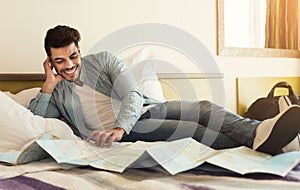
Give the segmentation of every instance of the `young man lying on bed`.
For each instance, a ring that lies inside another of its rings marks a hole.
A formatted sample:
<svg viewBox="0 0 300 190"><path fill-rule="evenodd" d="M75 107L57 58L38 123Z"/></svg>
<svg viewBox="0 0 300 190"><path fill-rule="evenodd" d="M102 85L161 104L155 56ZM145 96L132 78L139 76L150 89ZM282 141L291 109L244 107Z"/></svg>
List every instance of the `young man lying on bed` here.
<svg viewBox="0 0 300 190"><path fill-rule="evenodd" d="M209 101L172 101L160 102L142 94L136 86L136 82L120 60L108 52L102 52L82 57L79 44L80 34L76 29L66 26L57 26L48 30L45 39L44 46L48 56L43 64L46 75L46 79L39 94L30 102L30 110L35 114L48 118L63 118L76 130L80 132L81 137L89 141L93 138L100 147L106 146L110 147L113 141L134 141L138 140L153 141L173 140L186 137L191 137L213 148L218 149L241 146L247 146L259 151L274 155L282 152L299 150L299 142L293 144L289 143L297 140L297 136L300 130L300 106L290 106L274 118L262 122L241 117ZM53 67L57 72L52 72Z"/></svg>

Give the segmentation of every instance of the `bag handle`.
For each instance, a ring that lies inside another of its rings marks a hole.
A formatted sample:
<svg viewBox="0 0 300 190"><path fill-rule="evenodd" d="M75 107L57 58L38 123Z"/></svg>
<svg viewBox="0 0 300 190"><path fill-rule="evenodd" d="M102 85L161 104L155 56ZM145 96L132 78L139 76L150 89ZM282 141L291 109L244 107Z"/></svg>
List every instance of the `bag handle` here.
<svg viewBox="0 0 300 190"><path fill-rule="evenodd" d="M279 82L275 84L269 93L267 97L269 98L273 98L274 96L274 92L276 88L288 88L289 92L289 96L291 100L291 101L293 104L297 104L299 98L297 94L292 88L292 87L289 83L282 81L283 82Z"/></svg>

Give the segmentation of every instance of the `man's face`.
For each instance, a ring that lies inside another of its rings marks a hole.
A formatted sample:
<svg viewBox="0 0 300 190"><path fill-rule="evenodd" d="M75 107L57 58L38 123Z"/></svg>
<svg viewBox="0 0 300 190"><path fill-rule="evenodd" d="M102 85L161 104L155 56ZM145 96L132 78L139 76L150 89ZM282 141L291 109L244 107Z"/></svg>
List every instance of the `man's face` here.
<svg viewBox="0 0 300 190"><path fill-rule="evenodd" d="M69 81L75 81L78 77L81 64L81 56L79 47L76 47L74 43L73 43L69 45L61 48L50 48L51 52L51 62L52 64L55 68L57 73L59 74L65 79Z"/></svg>

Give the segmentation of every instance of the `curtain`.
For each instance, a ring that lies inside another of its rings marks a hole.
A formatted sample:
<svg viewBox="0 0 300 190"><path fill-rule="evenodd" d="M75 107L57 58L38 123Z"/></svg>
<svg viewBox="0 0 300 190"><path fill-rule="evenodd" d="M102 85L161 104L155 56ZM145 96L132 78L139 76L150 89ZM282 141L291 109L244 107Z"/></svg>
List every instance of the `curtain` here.
<svg viewBox="0 0 300 190"><path fill-rule="evenodd" d="M298 49L298 0L267 0L266 11L266 28L265 48L288 49Z"/></svg>

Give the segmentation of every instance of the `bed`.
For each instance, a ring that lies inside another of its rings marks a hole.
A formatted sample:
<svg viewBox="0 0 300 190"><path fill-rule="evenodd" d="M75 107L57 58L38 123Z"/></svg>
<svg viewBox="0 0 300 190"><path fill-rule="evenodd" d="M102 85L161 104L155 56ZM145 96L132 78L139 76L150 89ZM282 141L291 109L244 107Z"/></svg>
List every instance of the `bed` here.
<svg viewBox="0 0 300 190"><path fill-rule="evenodd" d="M138 169L131 168L122 173L118 173L95 169L90 167L75 167L67 165L59 165L50 158L49 158L23 165L11 166L0 164L0 189L20 189L24 190L29 189L41 189L45 190L50 189L72 189L76 190L89 189L170 189L174 190L179 189L203 190L206 189L279 189L300 189L300 165L296 166L287 176L283 177L266 174L254 174L240 175L224 169L208 164L204 164L194 169L173 176L167 173L160 167L154 167ZM220 74L211 74L207 75L195 74L190 74L184 75L177 73L157 74L166 100L179 98L186 99L194 99L195 95L191 97L189 93L181 93L186 85L186 80L189 80L189 84L195 85L195 89L200 87L196 85L207 85L207 79L215 81L221 81L223 76ZM44 79L44 74L0 74L0 89L3 91L9 91L13 93L18 93L25 89L39 87L42 83ZM204 92L195 96L197 98L211 99L210 92Z"/></svg>

